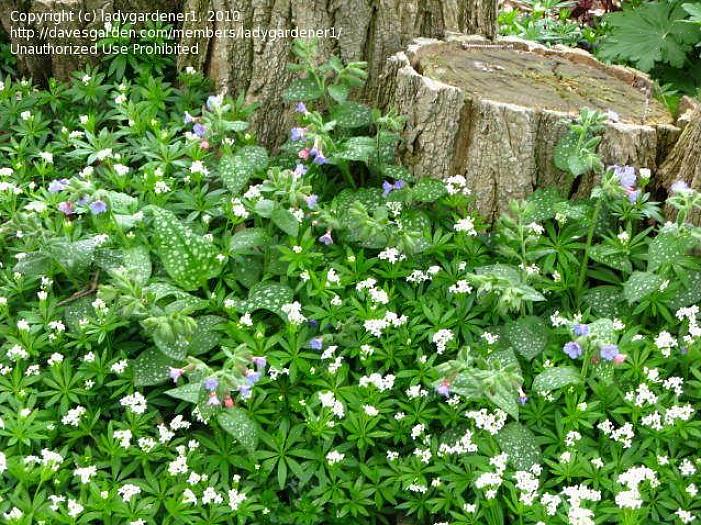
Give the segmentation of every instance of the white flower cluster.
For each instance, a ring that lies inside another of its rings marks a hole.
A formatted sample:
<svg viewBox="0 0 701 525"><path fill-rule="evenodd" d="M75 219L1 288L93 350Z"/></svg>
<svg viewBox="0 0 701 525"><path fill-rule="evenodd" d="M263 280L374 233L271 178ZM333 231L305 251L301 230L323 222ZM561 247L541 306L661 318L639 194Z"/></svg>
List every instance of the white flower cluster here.
<svg viewBox="0 0 701 525"><path fill-rule="evenodd" d="M406 256L400 252L397 248L387 248L378 254L378 258L381 260L385 260L393 264L406 259Z"/></svg>
<svg viewBox="0 0 701 525"><path fill-rule="evenodd" d="M332 412L336 417L340 419L345 416L345 408L343 404L335 398L333 392L329 391L319 392L319 398L322 406L326 408L330 408Z"/></svg>
<svg viewBox="0 0 701 525"><path fill-rule="evenodd" d="M142 414L146 411L147 403L145 398L140 392L135 392L134 394L123 397L120 401L120 404L125 407L133 413L138 414Z"/></svg>
<svg viewBox="0 0 701 525"><path fill-rule="evenodd" d="M601 492L587 487L583 484L567 487L561 492L567 497L570 507L568 511L568 520L571 525L595 525L594 516L594 512L581 506L584 501L597 502L601 500Z"/></svg>
<svg viewBox="0 0 701 525"><path fill-rule="evenodd" d="M454 285L449 286L449 292L455 294L461 294L472 293L473 289L466 280L458 280Z"/></svg>
<svg viewBox="0 0 701 525"><path fill-rule="evenodd" d="M466 196L471 194L470 190L467 187L467 181L465 177L461 175L457 175L449 177L445 180L445 186L447 191L449 195L461 194Z"/></svg>
<svg viewBox="0 0 701 525"><path fill-rule="evenodd" d="M623 448L630 448L632 445L632 441L635 436L632 424L630 423L626 423L617 429L614 426L610 420L607 419L596 426L596 427L613 440L622 444Z"/></svg>
<svg viewBox="0 0 701 525"><path fill-rule="evenodd" d="M504 425L507 418L507 414L499 408L494 413L490 413L488 410L483 408L478 411L470 411L465 413L466 417L473 420L478 429L486 430L488 432L492 435L496 435Z"/></svg>
<svg viewBox="0 0 701 525"><path fill-rule="evenodd" d="M366 388L372 385L382 392L392 389L394 385L395 380L395 376L391 374L388 374L384 376L378 373L373 373L368 376L362 376L359 381L359 385L364 388Z"/></svg>
<svg viewBox="0 0 701 525"><path fill-rule="evenodd" d="M474 221L471 217L468 216L459 220L453 227L455 231L461 233L465 233L469 236L476 236L477 232L475 228Z"/></svg>
<svg viewBox="0 0 701 525"><path fill-rule="evenodd" d="M440 444L438 451L438 456L441 457L451 455L461 455L469 453L473 453L478 451L478 446L472 442L473 433L469 430L466 430L464 435L453 444L452 445L445 443Z"/></svg>
<svg viewBox="0 0 701 525"><path fill-rule="evenodd" d="M301 313L301 304L296 301L295 302L286 304L281 307L282 312L286 314L290 324L297 325L304 323L308 319Z"/></svg>
<svg viewBox="0 0 701 525"><path fill-rule="evenodd" d="M539 482L538 476L541 474L542 470L540 465L534 464L529 471L520 470L513 473L513 477L516 482L515 485L520 492L519 499L521 503L527 506L532 506L538 496Z"/></svg>
<svg viewBox="0 0 701 525"><path fill-rule="evenodd" d="M448 343L454 339L454 335L452 331L448 329L441 329L434 334L432 338L433 343L437 346L437 354L443 354L446 348Z"/></svg>
<svg viewBox="0 0 701 525"><path fill-rule="evenodd" d="M405 324L409 319L404 315L400 316L393 312L389 311L385 313L384 318L376 319L369 319L364 322L364 329L376 337L381 337L384 330L391 326L395 327L399 327Z"/></svg>
<svg viewBox="0 0 701 525"><path fill-rule="evenodd" d="M503 481L502 476L506 468L506 464L508 459L508 455L504 453L490 458L490 465L494 466L495 468L494 472L486 472L481 474L475 481L475 488L480 489L489 488L485 492L485 497L488 499L493 499L497 495L497 490L501 485Z"/></svg>
<svg viewBox="0 0 701 525"><path fill-rule="evenodd" d="M426 271L418 270L413 270L411 274L405 278L407 282L415 284L419 284L424 282L431 281L434 275L441 271L441 267L436 265L435 265L430 267Z"/></svg>
<svg viewBox="0 0 701 525"><path fill-rule="evenodd" d="M617 479L619 483L625 486L627 490L619 492L615 497L615 501L619 508L628 509L638 509L642 507L643 502L638 486L647 480L652 488L657 487L659 482L654 471L645 466L638 466L632 467L623 473L619 475Z"/></svg>

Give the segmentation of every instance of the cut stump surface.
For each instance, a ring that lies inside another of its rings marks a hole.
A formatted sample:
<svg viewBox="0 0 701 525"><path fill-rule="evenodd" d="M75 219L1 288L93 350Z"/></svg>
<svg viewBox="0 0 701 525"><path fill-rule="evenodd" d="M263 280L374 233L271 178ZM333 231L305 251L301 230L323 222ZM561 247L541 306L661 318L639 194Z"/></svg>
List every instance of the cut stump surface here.
<svg viewBox="0 0 701 525"><path fill-rule="evenodd" d="M587 193L594 181L590 177L578 182L576 188L571 180L553 165L554 148L582 107L611 112L612 116L603 135L600 151L606 164L625 164L656 169L667 155L679 136L680 130L666 108L652 97L652 84L645 74L631 69L603 64L584 51L561 47L547 48L538 44L511 38L491 42L481 37L454 35L444 40L418 39L405 51L389 58L384 80L387 88L378 99L380 105L394 107L406 118L402 156L404 163L418 177L443 178L460 174L466 177L482 214L491 220L504 210L511 199L527 197L535 188L555 185L567 192Z"/></svg>

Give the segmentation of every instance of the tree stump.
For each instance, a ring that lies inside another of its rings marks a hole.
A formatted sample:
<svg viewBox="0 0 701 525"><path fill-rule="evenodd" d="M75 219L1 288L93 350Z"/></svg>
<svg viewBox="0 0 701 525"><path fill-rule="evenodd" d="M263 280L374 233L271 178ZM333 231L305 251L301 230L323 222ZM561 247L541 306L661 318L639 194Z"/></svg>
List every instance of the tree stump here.
<svg viewBox="0 0 701 525"><path fill-rule="evenodd" d="M369 78L363 98L373 101L379 88L378 79L388 57L405 47L414 37L423 36L441 38L449 31L467 31L492 37L496 35L497 0L267 0L186 0L183 10L202 13L231 11L240 14L241 20L208 21L207 15L183 25L184 30L245 30L332 29L336 38L319 39L322 60L335 53L345 61L368 61ZM270 146L280 144L293 120L282 101L282 94L294 76L286 68L291 59L292 38L264 38L260 36L253 38L194 38L182 41L186 45L200 44L200 55L179 57L179 67L193 66L213 79L218 87L246 94L247 100L259 102L261 108L253 117L253 126L260 140Z"/></svg>
<svg viewBox="0 0 701 525"><path fill-rule="evenodd" d="M687 114L682 114L682 118L687 122L677 142L660 168L658 180L660 186L668 191L672 184L678 181L684 182L693 189L701 192L701 106L697 106L688 110ZM700 224L701 218L696 211L689 219L696 224ZM673 215L673 209L666 209L668 215Z"/></svg>
<svg viewBox="0 0 701 525"><path fill-rule="evenodd" d="M582 107L615 113L606 126L599 151L606 165L626 164L655 170L666 157L679 136L680 130L666 108L651 97L652 85L645 75L632 69L603 65L586 52L558 46L551 48L513 38L491 42L479 37L455 36L445 40L417 39L407 50L391 57L383 79L384 91L377 99L382 107L394 107L406 118L401 155L406 166L418 177L443 178L459 174L465 176L476 198L479 211L492 220L505 209L510 200L525 197L538 187L556 186L565 192L587 193L594 182L591 176L572 184L564 173L555 168L553 158L554 148Z"/></svg>

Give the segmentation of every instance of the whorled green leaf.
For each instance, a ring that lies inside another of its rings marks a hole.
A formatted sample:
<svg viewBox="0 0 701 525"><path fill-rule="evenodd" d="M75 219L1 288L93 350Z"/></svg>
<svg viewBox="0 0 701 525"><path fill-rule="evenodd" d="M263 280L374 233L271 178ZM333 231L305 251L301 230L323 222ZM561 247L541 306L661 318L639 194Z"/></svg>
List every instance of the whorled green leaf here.
<svg viewBox="0 0 701 525"><path fill-rule="evenodd" d="M217 420L223 429L230 434L250 453L255 452L258 438L258 428L256 424L250 417L245 410L235 407L234 408L226 409L217 415Z"/></svg>
<svg viewBox="0 0 701 525"><path fill-rule="evenodd" d="M581 374L576 368L569 366L560 366L546 369L535 377L532 384L531 389L535 392L543 393L557 390L566 386L578 384L582 382Z"/></svg>
<svg viewBox="0 0 701 525"><path fill-rule="evenodd" d="M152 207L153 220L152 235L157 253L168 275L172 278L174 283L186 290L192 290L198 288L209 278L215 275L220 266L216 258L217 251L213 243L204 237L196 234L184 224L171 212L157 207Z"/></svg>
<svg viewBox="0 0 701 525"><path fill-rule="evenodd" d="M517 422L512 422L505 425L495 437L503 453L508 454L508 461L518 470L528 470L535 464L541 464L541 451L535 436L527 427Z"/></svg>

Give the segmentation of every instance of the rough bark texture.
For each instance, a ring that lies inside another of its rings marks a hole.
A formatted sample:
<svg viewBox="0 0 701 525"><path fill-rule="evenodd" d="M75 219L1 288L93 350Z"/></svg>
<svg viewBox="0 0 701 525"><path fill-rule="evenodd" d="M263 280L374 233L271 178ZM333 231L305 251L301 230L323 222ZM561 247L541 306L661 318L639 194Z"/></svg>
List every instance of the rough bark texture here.
<svg viewBox="0 0 701 525"><path fill-rule="evenodd" d="M701 190L701 106L697 106L695 109L691 109L684 118L687 122L677 142L662 165L658 173L658 185L667 190L676 181L686 182L690 187L696 190ZM694 223L699 224L700 220L699 214L697 212L691 219ZM673 210L667 210L669 214Z"/></svg>
<svg viewBox="0 0 701 525"><path fill-rule="evenodd" d="M101 10L112 13L117 11L130 12L153 12L157 10L172 12L178 11L183 0L0 0L0 28L10 37L12 27L24 27L36 30L36 38L28 39L15 37L10 39L12 43L23 45L39 45L47 43L58 45L89 45L95 43L87 39L66 41L62 39L41 40L40 35L42 27L49 29L56 27L67 29L96 29L104 27L101 21L82 23L77 20L77 14L80 10L84 12ZM17 56L19 66L22 73L33 78L37 82L44 82L52 77L64 80L69 78L72 72L82 68L88 63L95 63L98 57L70 54L54 54L52 55L21 55ZM74 22L61 22L57 24L50 22L30 25L12 21L10 16L13 11L29 13L50 13L69 12L76 13Z"/></svg>
<svg viewBox="0 0 701 525"><path fill-rule="evenodd" d="M486 217L493 218L503 211L511 199L525 197L537 187L556 186L568 192L574 190L564 173L555 168L553 160L554 148L581 107L586 106L603 110L610 109L619 112L619 122L608 122L599 150L606 164L625 164L656 169L678 137L680 131L664 108L645 96L650 90L649 80L640 73L625 68L605 66L586 53L564 48L551 49L516 39L504 39L491 43L479 37L455 36L444 40L418 39L405 51L390 57L383 81L386 90L376 98L381 105L394 107L406 118L401 155L405 164L416 176L442 178L458 174L464 175L477 199L478 208ZM586 177L578 183L577 193L586 194L594 181ZM590 87L580 85L590 81Z"/></svg>
<svg viewBox="0 0 701 525"><path fill-rule="evenodd" d="M496 34L496 0L187 0L183 10L204 13L211 11L231 11L241 13L241 22L208 22L204 17L200 22L184 24L184 29L269 29L319 29L334 28L338 39L327 38L319 40L323 57L336 53L345 61L368 61L369 80L363 97L373 101L384 88L379 81L387 57L403 48L416 36L442 37L450 31L467 31L492 36ZM234 92L245 92L249 101L256 101L261 105L253 123L260 139L270 145L277 145L292 120L280 98L292 77L286 67L291 59L291 39L216 38L182 41L188 44L200 43L200 56L180 56L179 67L193 66L207 73L219 87Z"/></svg>

